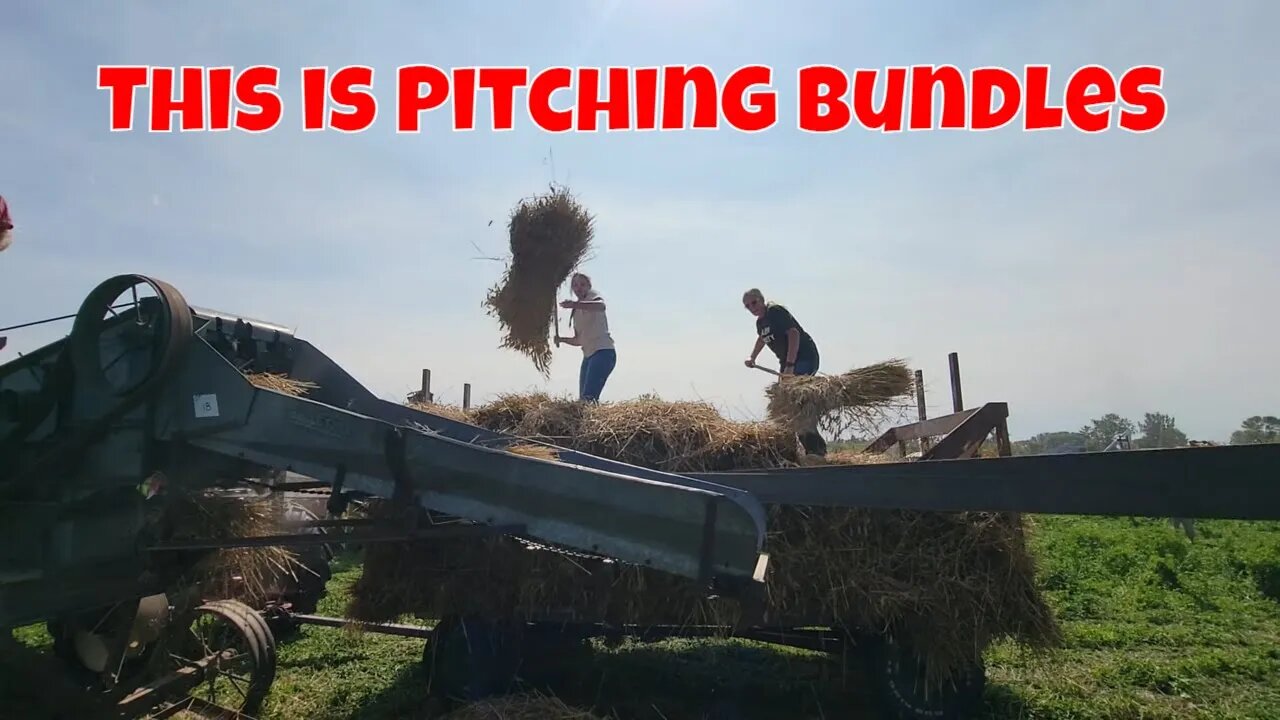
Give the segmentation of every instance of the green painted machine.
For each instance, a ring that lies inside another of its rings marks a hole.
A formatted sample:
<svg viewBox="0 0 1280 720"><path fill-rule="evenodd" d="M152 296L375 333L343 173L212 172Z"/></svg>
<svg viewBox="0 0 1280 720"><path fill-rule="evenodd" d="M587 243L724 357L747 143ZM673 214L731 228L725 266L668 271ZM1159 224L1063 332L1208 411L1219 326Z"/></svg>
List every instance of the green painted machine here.
<svg viewBox="0 0 1280 720"><path fill-rule="evenodd" d="M212 617L232 626L242 640L257 638L259 664L269 661L269 636L258 614L234 603L202 604L198 594L186 606L170 595L199 554L221 547L261 544L316 544L318 534L173 543L164 502L171 491L221 487L284 470L329 480L335 518L351 497L394 498L460 521L432 527L398 527L375 535L344 535L346 543L466 534L510 533L567 549L595 553L705 581L723 592L746 592L763 578L764 511L759 502L741 490L605 461L546 460L504 451L516 438L483 439L432 429L433 417L375 397L318 350L275 329L238 320L229 336L221 314L192 310L176 289L150 277L126 275L108 279L85 298L68 337L0 367L0 627L6 629L44 621L58 634L59 651L105 679L112 700L123 704L132 690L120 668L139 660L147 646L164 639L171 614ZM320 387L309 399L256 387L246 377L247 370L284 372ZM190 658L194 668L207 667L210 658ZM155 667L132 677L153 680Z"/></svg>

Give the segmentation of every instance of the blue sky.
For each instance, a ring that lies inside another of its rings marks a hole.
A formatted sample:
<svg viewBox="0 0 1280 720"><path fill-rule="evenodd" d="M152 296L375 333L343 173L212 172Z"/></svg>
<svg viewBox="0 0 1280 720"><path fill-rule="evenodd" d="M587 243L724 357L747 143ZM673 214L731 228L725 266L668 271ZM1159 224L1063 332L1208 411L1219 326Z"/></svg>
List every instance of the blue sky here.
<svg viewBox="0 0 1280 720"><path fill-rule="evenodd" d="M1280 100L1268 71L1280 6L1272 2L965 4L934 11L910 4L839 2L731 3L725 0L482 2L143 3L64 1L8 7L0 35L0 186L18 224L14 245L0 257L0 326L72 311L96 283L119 271L149 273L175 284L191 302L291 325L381 395L402 397L429 366L438 397L457 402L467 381L475 397L545 386L526 358L497 348L499 330L480 305L503 266L474 257L505 254L505 219L514 203L555 179L568 184L598 217L595 257L586 267L608 301L620 359L605 398L656 392L667 398L705 398L735 417L761 416L767 376L741 367L753 343L753 323L739 302L747 286L787 304L817 340L828 372L902 356L924 370L932 413L949 411L946 353L960 353L966 402L1008 401L1014 437L1079 426L1104 413L1170 412L1193 438L1225 439L1246 415L1277 413L1275 306L1280 140L1274 131ZM449 133L439 112L420 136L395 134L393 69L411 63L531 66L708 64L721 73L744 64L772 64L783 114L777 127L755 136L732 132L546 135L518 118L514 133ZM1164 66L1169 119L1151 134L1001 131L806 135L793 129L794 69L814 62L855 68L949 62L962 68L1052 64L1051 92L1060 95L1069 71L1084 64ZM265 135L109 133L107 94L95 88L97 64L279 66L286 118ZM299 67L375 66L381 118L362 134L302 133L297 96ZM11 333L6 358L66 333L63 325ZM579 352L562 348L547 390L575 389Z"/></svg>

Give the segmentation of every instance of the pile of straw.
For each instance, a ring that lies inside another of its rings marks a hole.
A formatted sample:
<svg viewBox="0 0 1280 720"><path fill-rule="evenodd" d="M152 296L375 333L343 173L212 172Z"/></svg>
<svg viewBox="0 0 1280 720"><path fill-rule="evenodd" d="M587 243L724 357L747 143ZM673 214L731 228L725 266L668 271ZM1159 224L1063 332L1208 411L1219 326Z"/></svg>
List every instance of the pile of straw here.
<svg viewBox="0 0 1280 720"><path fill-rule="evenodd" d="M308 391L318 388L317 384L309 382L297 380L283 374L263 372L249 374L245 377L253 384L258 387L297 397L306 395Z"/></svg>
<svg viewBox="0 0 1280 720"><path fill-rule="evenodd" d="M489 315L497 317L505 335L500 347L513 349L529 356L542 374L547 377L552 354L549 343L550 328L556 309L557 292L588 251L594 232L594 219L566 189L553 186L549 193L522 200L512 212L508 225L511 260L501 282L489 290L484 304Z"/></svg>
<svg viewBox="0 0 1280 720"><path fill-rule="evenodd" d="M208 598L237 599L257 608L274 595L283 577L296 578L298 572L309 572L299 562L295 553L286 547L221 548L207 553L186 573L186 580L200 583L202 593ZM176 540L221 540L268 535L280 532L271 504L262 500L230 496L177 492L166 498L163 510L170 537Z"/></svg>
<svg viewBox="0 0 1280 720"><path fill-rule="evenodd" d="M445 715L442 720L601 720L601 718L586 711L570 707L558 699L534 693L500 697L469 704Z"/></svg>
<svg viewBox="0 0 1280 720"><path fill-rule="evenodd" d="M636 465L674 472L729 470L744 467L780 467L799 464L800 449L794 432L769 422L739 422L726 419L709 403L688 401L667 402L649 394L631 400L591 404L543 393L499 395L494 401L471 411L471 422L488 429L542 441Z"/></svg>
<svg viewBox="0 0 1280 720"><path fill-rule="evenodd" d="M925 654L935 677L945 676L959 664L975 660L992 641L1009 637L1036 648L1057 644L1061 631L1034 582L1035 564L1025 544L1021 519L1011 514L921 512L770 506L765 552L772 554L767 584L768 625L824 625L876 632L891 626ZM409 612L429 619L459 612L497 618L552 619L649 624L733 624L741 611L731 599L709 597L695 582L640 567L549 552L513 538L422 541L408 546L384 544L368 547L363 577L353 587L349 617L386 622ZM495 430L552 440L555 444L646 467L679 472L779 467L799 461L794 434L769 423L735 423L700 403L666 403L654 397L592 406L538 395L508 395L472 411L472 422ZM826 462L881 462L886 458L856 455L827 458ZM394 511L373 506L371 513Z"/></svg>
<svg viewBox="0 0 1280 720"><path fill-rule="evenodd" d="M414 400L406 403L407 406L417 410L452 419L457 421L470 423L472 421L470 412L461 408L456 406L418 400Z"/></svg>
<svg viewBox="0 0 1280 720"><path fill-rule="evenodd" d="M837 376L822 375L785 377L765 390L768 400L767 412L770 419L798 431L818 427L819 423L832 414L845 411L867 414L893 405L902 404L914 389L913 373L902 360L895 359L856 369Z"/></svg>

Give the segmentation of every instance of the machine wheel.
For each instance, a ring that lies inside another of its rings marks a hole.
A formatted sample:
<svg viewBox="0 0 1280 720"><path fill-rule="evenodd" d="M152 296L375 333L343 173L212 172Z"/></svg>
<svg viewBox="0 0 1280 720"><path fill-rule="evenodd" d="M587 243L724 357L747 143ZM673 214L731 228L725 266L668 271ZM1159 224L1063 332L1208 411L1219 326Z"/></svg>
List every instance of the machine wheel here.
<svg viewBox="0 0 1280 720"><path fill-rule="evenodd" d="M190 689L186 698L176 701L174 705L183 705L208 703L224 709L251 715L256 713L274 681L276 670L276 649L274 637L264 619L246 604L232 600L218 600L198 606L190 627L177 630L178 635L171 639L169 649L178 669L204 661L208 664L200 683ZM217 657L233 650L232 658Z"/></svg>
<svg viewBox="0 0 1280 720"><path fill-rule="evenodd" d="M442 619L435 627L424 649L423 662L427 669L429 695L450 701L471 702L507 693L514 682L521 658L523 632L512 623L451 617Z"/></svg>
<svg viewBox="0 0 1280 720"><path fill-rule="evenodd" d="M985 689L985 667L981 661L962 671L954 680L943 685L926 683L924 662L910 646L891 635L859 637L859 644L863 645L870 683L878 702L889 717L905 720L963 720L977 716Z"/></svg>
<svg viewBox="0 0 1280 720"><path fill-rule="evenodd" d="M88 295L80 307L67 341L67 348L76 372L77 384L123 398L143 398L163 381L171 370L175 368L191 344L194 330L190 308L181 294L168 283L141 275L128 274L114 277L103 282ZM116 315L117 301L126 292L132 297L135 321L118 328L117 343L126 349L114 348L108 357L104 357L102 344L108 324L107 314ZM117 381L111 376L116 362L129 352L139 359L145 355L148 362L140 375ZM147 286L156 293L154 297L138 297L139 286Z"/></svg>

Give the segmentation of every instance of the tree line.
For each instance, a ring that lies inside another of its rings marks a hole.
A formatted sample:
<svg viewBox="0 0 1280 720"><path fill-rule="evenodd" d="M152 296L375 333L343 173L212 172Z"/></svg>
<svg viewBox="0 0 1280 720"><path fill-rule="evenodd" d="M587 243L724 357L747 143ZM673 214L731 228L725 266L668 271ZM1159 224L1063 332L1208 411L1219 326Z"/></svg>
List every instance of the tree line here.
<svg viewBox="0 0 1280 720"><path fill-rule="evenodd" d="M1117 435L1122 434L1131 438L1133 447L1146 449L1181 447L1189 444L1189 438L1177 427L1175 417L1159 412L1144 413L1143 421L1136 423L1113 412L1094 419L1077 431L1061 431L1041 433L1027 439L1012 442L1012 450L1015 455L1053 453L1102 451L1109 445ZM1258 415L1244 419L1240 427L1231 434L1228 444L1237 445L1280 442L1280 417Z"/></svg>

